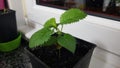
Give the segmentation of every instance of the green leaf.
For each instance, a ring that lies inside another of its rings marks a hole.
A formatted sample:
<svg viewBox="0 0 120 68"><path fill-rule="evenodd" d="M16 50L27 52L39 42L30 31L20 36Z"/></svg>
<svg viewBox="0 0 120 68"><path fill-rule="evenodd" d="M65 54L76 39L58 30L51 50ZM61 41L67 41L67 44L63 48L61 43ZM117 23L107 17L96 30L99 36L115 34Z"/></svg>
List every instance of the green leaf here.
<svg viewBox="0 0 120 68"><path fill-rule="evenodd" d="M56 29L57 26L55 18L51 18L47 21L46 22L44 25L44 27L55 27Z"/></svg>
<svg viewBox="0 0 120 68"><path fill-rule="evenodd" d="M43 44L47 41L48 41L51 36L53 33L53 31L47 28L42 28L42 29L33 34L31 38L30 37L29 47L31 48L42 45Z"/></svg>
<svg viewBox="0 0 120 68"><path fill-rule="evenodd" d="M76 48L76 39L72 36L68 34L64 34L64 35L59 37L58 40L58 44L70 51L70 52L74 53Z"/></svg>
<svg viewBox="0 0 120 68"><path fill-rule="evenodd" d="M46 46L50 46L56 43L57 43L57 37L53 36L51 36L49 40L42 45Z"/></svg>
<svg viewBox="0 0 120 68"><path fill-rule="evenodd" d="M68 10L61 15L60 20L60 24L68 24L73 23L85 18L87 15L87 14L82 11L78 9L73 8L69 10Z"/></svg>

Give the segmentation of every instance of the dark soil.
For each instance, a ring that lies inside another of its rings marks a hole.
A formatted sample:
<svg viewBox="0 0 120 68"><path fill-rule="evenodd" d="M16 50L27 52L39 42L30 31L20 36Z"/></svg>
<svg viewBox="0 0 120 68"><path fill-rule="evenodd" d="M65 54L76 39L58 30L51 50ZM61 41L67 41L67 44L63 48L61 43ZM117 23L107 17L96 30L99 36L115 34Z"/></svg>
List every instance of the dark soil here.
<svg viewBox="0 0 120 68"><path fill-rule="evenodd" d="M73 68L74 65L84 56L85 56L85 55L90 49L95 47L96 46L92 47L90 46L94 44L92 44L87 42L84 42L82 39L81 41L77 41L82 43L77 43L77 45L76 52L74 54L70 52L64 48L62 48L59 50L58 51L55 47L55 45L47 47L38 47L34 49L30 49L30 51L42 61L47 64L50 68Z"/></svg>

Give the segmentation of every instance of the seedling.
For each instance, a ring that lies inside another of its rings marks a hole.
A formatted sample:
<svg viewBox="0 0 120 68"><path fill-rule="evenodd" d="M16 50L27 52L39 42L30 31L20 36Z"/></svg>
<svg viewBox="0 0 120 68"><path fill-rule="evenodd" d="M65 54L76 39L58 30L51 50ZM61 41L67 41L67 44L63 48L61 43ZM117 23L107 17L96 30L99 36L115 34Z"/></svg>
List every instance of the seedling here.
<svg viewBox="0 0 120 68"><path fill-rule="evenodd" d="M88 15L79 9L73 8L71 9L70 9L66 11L61 15L60 19L60 23L56 23L56 19L55 18L51 18L45 22L44 27L38 31L34 33L30 39L29 46L31 48L33 48L39 46L49 46L56 45L56 49L60 49L59 50L63 47L70 51L70 52L75 53L76 47L76 40L72 35L65 33L62 32L63 26L64 25L68 24L75 23L80 20L84 19L84 18ZM60 25L61 27L61 28L59 27Z"/></svg>

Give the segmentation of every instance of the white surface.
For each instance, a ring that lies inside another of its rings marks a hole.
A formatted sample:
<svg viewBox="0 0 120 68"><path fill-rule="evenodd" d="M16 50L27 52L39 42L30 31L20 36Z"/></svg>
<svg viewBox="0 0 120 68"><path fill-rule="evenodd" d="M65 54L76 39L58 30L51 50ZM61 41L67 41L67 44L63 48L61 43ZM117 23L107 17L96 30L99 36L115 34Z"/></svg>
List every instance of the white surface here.
<svg viewBox="0 0 120 68"><path fill-rule="evenodd" d="M96 48L92 57L91 62L89 68L120 68L120 57L116 56L117 55L112 54L109 52L100 48Z"/></svg>

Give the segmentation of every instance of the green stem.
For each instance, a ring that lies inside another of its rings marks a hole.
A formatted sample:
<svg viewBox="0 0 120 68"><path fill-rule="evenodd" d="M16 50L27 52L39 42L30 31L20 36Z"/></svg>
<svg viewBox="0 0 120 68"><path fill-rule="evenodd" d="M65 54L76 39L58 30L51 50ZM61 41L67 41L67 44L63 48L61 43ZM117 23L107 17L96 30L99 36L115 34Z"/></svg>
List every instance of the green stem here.
<svg viewBox="0 0 120 68"><path fill-rule="evenodd" d="M59 36L60 35L61 35L62 32L61 32L59 28L56 28L56 30Z"/></svg>

